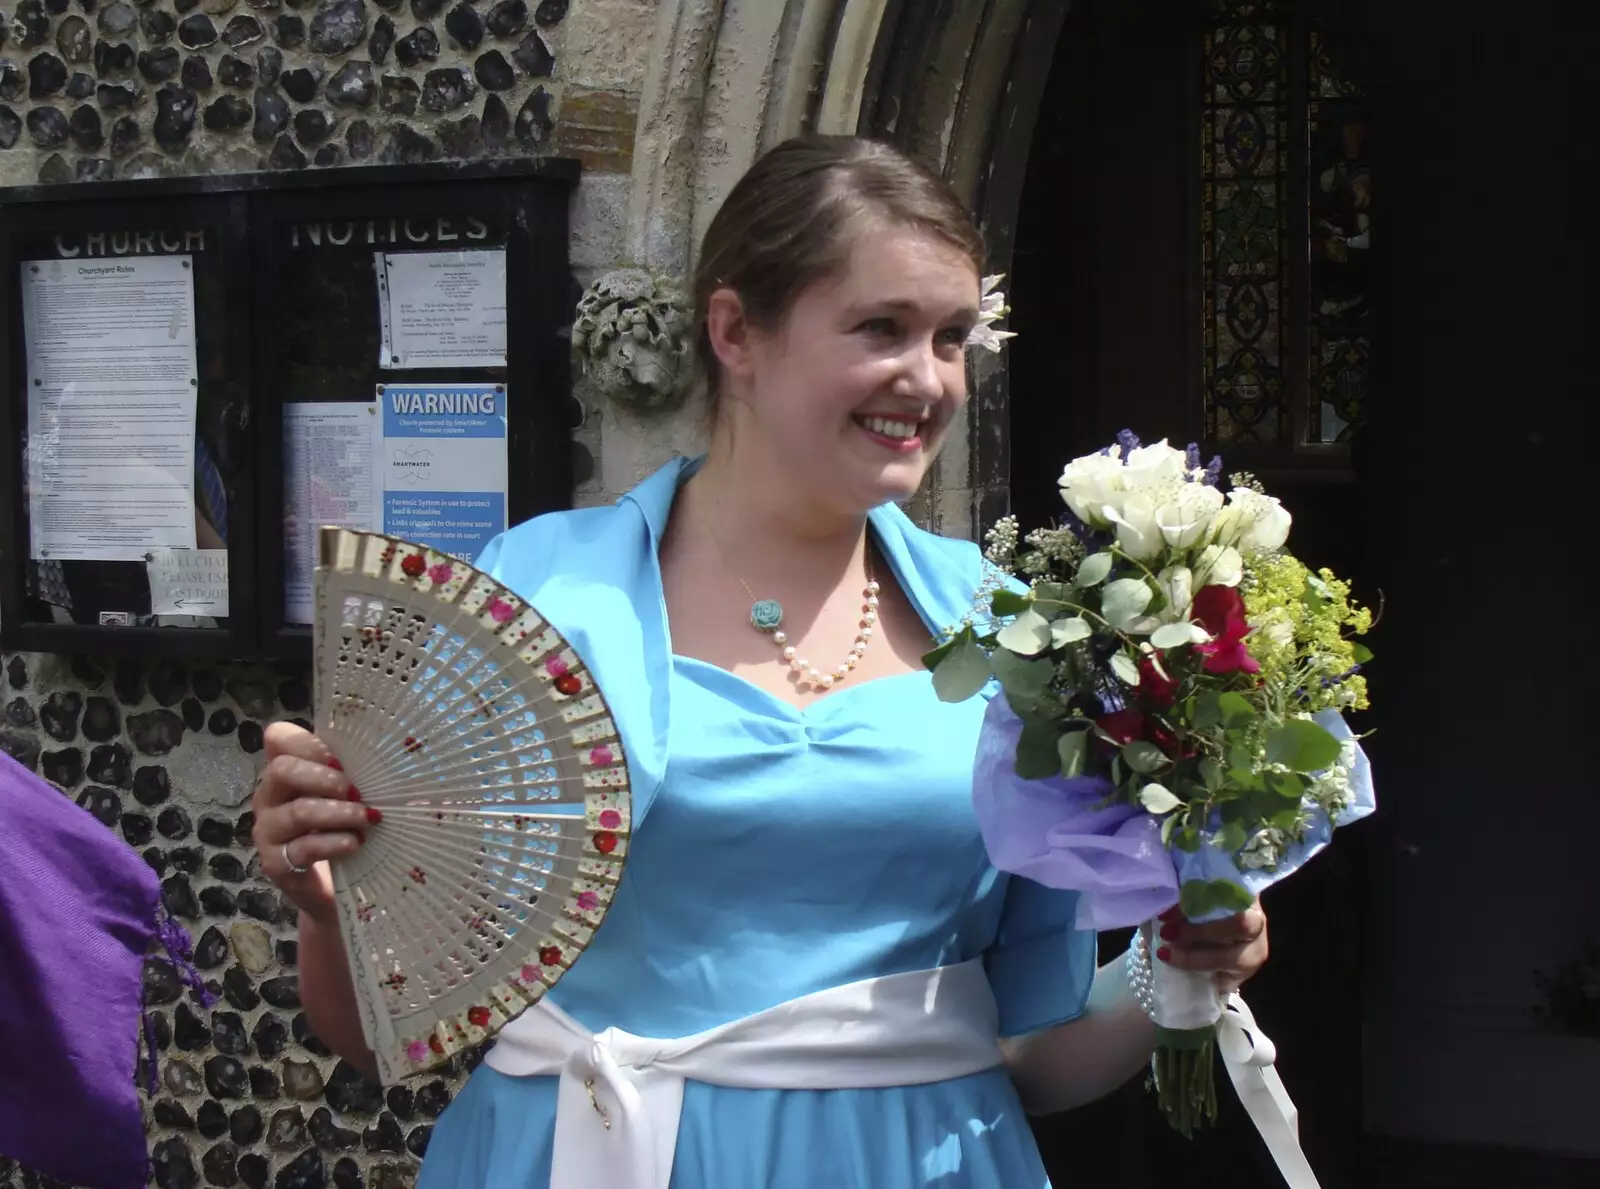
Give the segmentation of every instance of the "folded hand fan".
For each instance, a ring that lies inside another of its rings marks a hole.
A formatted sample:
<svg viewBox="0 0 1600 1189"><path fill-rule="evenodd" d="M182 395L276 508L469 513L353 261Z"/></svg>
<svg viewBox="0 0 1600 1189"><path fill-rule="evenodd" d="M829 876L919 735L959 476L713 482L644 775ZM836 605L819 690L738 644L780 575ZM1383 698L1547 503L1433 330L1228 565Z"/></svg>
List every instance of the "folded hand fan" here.
<svg viewBox="0 0 1600 1189"><path fill-rule="evenodd" d="M434 551L380 534L323 528L316 579L316 727L366 802L383 813L357 854L332 864L336 902L365 1034L386 1084L424 1071L493 1035L552 986L588 944L611 902L625 863L630 819L627 766L613 718L581 659L533 607L476 568Z"/></svg>

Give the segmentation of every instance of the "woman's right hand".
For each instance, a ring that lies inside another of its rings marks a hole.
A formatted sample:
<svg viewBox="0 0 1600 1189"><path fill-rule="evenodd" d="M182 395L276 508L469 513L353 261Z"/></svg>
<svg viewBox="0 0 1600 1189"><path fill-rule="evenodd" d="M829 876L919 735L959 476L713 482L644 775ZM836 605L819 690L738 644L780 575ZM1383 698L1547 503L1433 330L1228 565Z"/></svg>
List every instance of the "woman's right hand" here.
<svg viewBox="0 0 1600 1189"><path fill-rule="evenodd" d="M280 722L268 726L265 733L266 764L251 799L254 814L253 841L260 857L262 871L302 912L322 924L337 924L331 873L326 860L354 853L363 844L365 828L381 820L381 812L359 803L359 793L336 763L327 745L314 734L290 723Z"/></svg>

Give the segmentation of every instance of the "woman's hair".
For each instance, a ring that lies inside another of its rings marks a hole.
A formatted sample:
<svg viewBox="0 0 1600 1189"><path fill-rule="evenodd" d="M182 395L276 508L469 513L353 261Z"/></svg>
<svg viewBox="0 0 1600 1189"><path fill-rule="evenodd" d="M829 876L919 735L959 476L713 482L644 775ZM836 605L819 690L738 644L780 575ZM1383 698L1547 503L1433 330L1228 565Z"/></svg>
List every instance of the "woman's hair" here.
<svg viewBox="0 0 1600 1189"><path fill-rule="evenodd" d="M982 235L953 189L938 175L889 144L855 137L808 135L788 140L763 155L733 188L714 217L704 237L694 279L696 351L705 376L713 412L717 406L720 368L705 326L709 300L716 289L729 288L739 295L750 323L765 331L778 327L805 288L844 269L857 236L875 223L914 231L942 241L969 258L980 275L987 259Z"/></svg>

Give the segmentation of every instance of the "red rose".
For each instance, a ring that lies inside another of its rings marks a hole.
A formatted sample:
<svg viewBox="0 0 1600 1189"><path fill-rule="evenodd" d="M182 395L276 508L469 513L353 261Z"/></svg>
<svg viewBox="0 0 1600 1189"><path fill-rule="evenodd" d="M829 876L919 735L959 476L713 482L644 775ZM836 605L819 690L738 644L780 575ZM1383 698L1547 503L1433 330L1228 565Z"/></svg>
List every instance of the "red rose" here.
<svg viewBox="0 0 1600 1189"><path fill-rule="evenodd" d="M1169 709L1175 702L1178 682L1162 672L1150 657L1142 657L1138 662L1140 681L1139 687L1141 699L1146 708L1157 711Z"/></svg>
<svg viewBox="0 0 1600 1189"><path fill-rule="evenodd" d="M1195 651L1205 657L1204 667L1207 672L1221 674L1242 671L1253 674L1259 671L1260 666L1244 647L1244 638L1252 631L1245 619L1243 600L1235 588L1211 585L1200 589L1193 601L1193 613L1195 618L1213 638L1209 643L1195 645Z"/></svg>
<svg viewBox="0 0 1600 1189"><path fill-rule="evenodd" d="M1145 736L1146 720L1143 713L1135 709L1126 709L1101 716L1095 720L1096 725L1118 745L1124 745Z"/></svg>
<svg viewBox="0 0 1600 1189"><path fill-rule="evenodd" d="M1195 594L1192 604L1192 615L1211 636L1218 637L1225 635L1229 627L1236 622L1242 624L1244 620L1244 608L1243 601L1236 588L1218 585L1207 585Z"/></svg>
<svg viewBox="0 0 1600 1189"><path fill-rule="evenodd" d="M1145 737L1170 757L1176 759L1191 757L1194 753L1193 748L1181 748L1177 737L1168 727L1156 720L1151 719Z"/></svg>

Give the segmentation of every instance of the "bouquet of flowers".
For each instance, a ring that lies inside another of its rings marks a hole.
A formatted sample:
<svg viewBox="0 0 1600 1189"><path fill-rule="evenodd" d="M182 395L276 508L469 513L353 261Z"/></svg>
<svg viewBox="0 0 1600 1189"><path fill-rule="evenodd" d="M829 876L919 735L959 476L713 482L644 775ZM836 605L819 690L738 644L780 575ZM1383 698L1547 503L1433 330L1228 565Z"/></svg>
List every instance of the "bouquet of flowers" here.
<svg viewBox="0 0 1600 1189"><path fill-rule="evenodd" d="M998 868L1079 893L1079 928L1141 927L1134 943L1147 953L1153 918L1176 905L1189 920L1204 922L1244 911L1263 888L1291 873L1327 843L1333 829L1371 813L1374 802L1367 762L1340 712L1367 707L1366 648L1356 639L1371 627L1371 612L1352 603L1348 585L1326 570L1313 571L1285 550L1290 514L1248 474L1235 474L1224 493L1220 458L1202 466L1196 449L1142 444L1126 430L1111 447L1068 463L1059 482L1067 513L1058 527L1032 532L1019 543L1015 519L1002 520L988 535L989 575L972 616L925 658L940 696L952 702L974 696L997 680L1002 693L990 701L974 763L974 803L990 857ZM1211 1054L1229 1002L1210 976L1181 971L1157 961L1134 986L1159 1027L1153 1074L1162 1110L1181 1132L1216 1117Z"/></svg>

